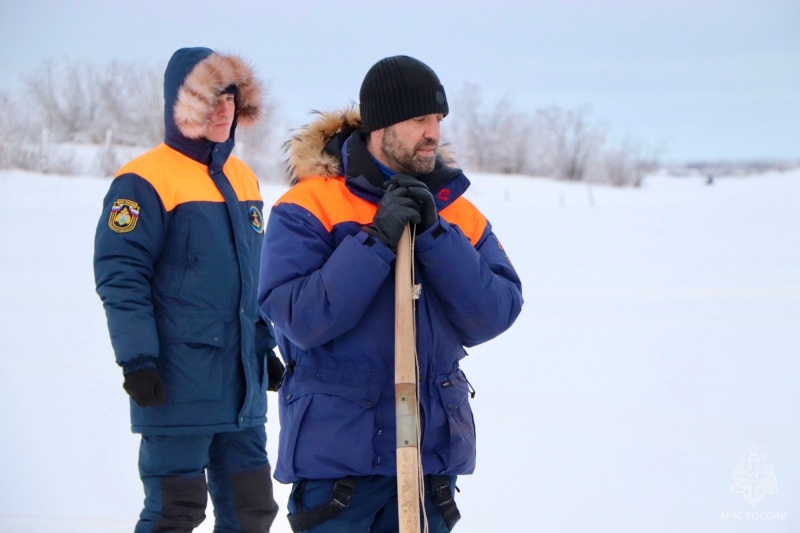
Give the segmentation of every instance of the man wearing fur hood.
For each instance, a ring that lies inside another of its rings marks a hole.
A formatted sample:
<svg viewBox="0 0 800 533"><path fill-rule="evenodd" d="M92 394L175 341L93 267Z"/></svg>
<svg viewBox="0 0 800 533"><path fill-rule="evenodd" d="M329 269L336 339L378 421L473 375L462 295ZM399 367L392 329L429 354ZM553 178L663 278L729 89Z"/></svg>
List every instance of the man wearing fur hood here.
<svg viewBox="0 0 800 533"><path fill-rule="evenodd" d="M259 312L256 301L258 275L263 232L262 201L256 177L242 161L231 155L237 123L246 125L258 120L261 104L260 83L244 60L203 48L185 48L174 52L164 74L165 142L123 166L112 181L96 231L94 265L97 291L105 308L112 345L125 379L123 387L130 397L132 431L141 434L139 468L146 499L135 532L191 531L204 520L208 492L213 501L216 532L268 532L277 512L267 454L265 429L268 385L274 390L283 370L273 351L275 341L271 326Z"/></svg>
<svg viewBox="0 0 800 533"><path fill-rule="evenodd" d="M512 326L523 304L520 280L485 216L463 196L469 184L461 170L446 163L440 147L440 122L449 112L444 89L435 73L426 64L404 55L379 60L368 72L360 89L360 112L322 113L316 122L302 129L287 146L294 184L272 208L267 225L259 291L259 306L273 322L287 370L279 396L281 431L275 478L293 485L288 517L295 531L396 531L398 526L394 374L394 252L406 224L415 225L414 275L422 291L416 303L416 349L419 363L420 449L425 477L425 508L430 532L448 532L460 516L452 497L457 475L471 474L475 466L476 436L469 400L471 387L459 365L467 347L488 341Z"/></svg>

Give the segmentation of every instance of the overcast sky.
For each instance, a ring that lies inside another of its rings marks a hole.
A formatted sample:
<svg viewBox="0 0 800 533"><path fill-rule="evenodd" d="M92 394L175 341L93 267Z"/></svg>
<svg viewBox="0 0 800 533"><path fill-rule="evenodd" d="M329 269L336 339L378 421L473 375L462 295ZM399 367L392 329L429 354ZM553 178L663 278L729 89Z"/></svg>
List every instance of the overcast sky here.
<svg viewBox="0 0 800 533"><path fill-rule="evenodd" d="M507 96L517 110L529 112L552 105L567 109L591 105L590 121L617 139L637 142L659 152L662 162L704 159L800 158L800 0L485 0L304 1L300 0L211 2L203 0L118 1L98 0L0 0L0 90L21 91L23 76L36 70L47 59L91 62L101 67L114 60L144 63L160 70L175 49L186 46L204 46L245 56L270 87L272 99L291 128L308 122L310 109L333 110L357 101L360 84L371 64L384 57L399 54L412 55L432 66L446 87L452 113L457 113L456 97L466 82L478 85L487 105Z"/></svg>

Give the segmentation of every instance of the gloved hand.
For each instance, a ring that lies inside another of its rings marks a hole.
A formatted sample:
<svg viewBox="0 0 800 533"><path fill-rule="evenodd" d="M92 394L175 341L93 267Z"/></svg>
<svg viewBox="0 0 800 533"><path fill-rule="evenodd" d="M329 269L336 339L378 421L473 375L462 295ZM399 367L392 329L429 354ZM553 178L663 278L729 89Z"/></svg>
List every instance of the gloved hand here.
<svg viewBox="0 0 800 533"><path fill-rule="evenodd" d="M427 185L420 180L411 176L400 174L396 174L390 181L387 190L394 187L404 187L408 189L408 195L414 199L419 205L421 220L417 225L417 230L421 232L426 230L435 224L438 220L438 214L434 198Z"/></svg>
<svg viewBox="0 0 800 533"><path fill-rule="evenodd" d="M272 391L278 391L282 384L285 371L285 367L280 358L273 354L267 355L267 362L268 384L267 390Z"/></svg>
<svg viewBox="0 0 800 533"><path fill-rule="evenodd" d="M419 206L416 200L409 196L409 188L393 186L390 190L388 187L380 201L372 225L366 230L377 237L392 249L396 248L405 227L408 223L418 224L421 220Z"/></svg>
<svg viewBox="0 0 800 533"><path fill-rule="evenodd" d="M165 403L164 385L158 370L154 368L148 368L125 374L124 379L123 387L133 400L141 407L148 407L161 405Z"/></svg>

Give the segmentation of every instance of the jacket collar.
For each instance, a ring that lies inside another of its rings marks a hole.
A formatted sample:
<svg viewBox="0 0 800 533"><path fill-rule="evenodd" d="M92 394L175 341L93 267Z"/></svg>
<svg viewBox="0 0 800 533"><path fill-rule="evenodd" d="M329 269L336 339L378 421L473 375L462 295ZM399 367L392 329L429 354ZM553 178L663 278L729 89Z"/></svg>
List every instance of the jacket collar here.
<svg viewBox="0 0 800 533"><path fill-rule="evenodd" d="M367 149L365 134L360 131L354 131L347 139L342 149L342 158L344 169L344 174L348 187L358 196L376 203L382 195L385 182L383 174ZM419 180L426 184L433 194L437 205L437 210L441 210L465 192L469 185L469 181L460 169L445 164L442 156L437 156L434 169L429 173L417 176Z"/></svg>
<svg viewBox="0 0 800 533"><path fill-rule="evenodd" d="M293 185L310 177L325 177L344 176L348 187L355 195L376 204L383 195L384 178L376 163L366 148L366 134L360 130L361 122L357 109L351 108L341 112L317 113L317 118L310 124L300 128L286 145L289 166ZM417 177L427 184L434 195L438 209L444 208L465 192L469 186L469 180L455 164L448 149L440 149L435 167L431 173Z"/></svg>

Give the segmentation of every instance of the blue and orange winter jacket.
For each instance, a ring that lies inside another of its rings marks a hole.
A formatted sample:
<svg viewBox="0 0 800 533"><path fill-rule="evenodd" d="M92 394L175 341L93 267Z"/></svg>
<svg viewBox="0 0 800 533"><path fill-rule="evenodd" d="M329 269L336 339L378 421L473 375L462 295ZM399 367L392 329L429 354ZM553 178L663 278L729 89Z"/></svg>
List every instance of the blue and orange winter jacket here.
<svg viewBox="0 0 800 533"><path fill-rule="evenodd" d="M281 429L279 455L274 477L283 482L354 475L396 475L396 447L394 385L394 252L362 229L372 221L383 193L381 173L366 149L361 132L353 131L360 123L356 111L323 115L290 142L289 157L297 182L272 206L267 225L259 291L259 305L273 322L281 351L287 363L287 374L279 394ZM425 474L467 474L473 472L476 456L476 435L469 400L470 386L458 363L466 355L465 348L490 340L512 326L523 305L520 281L485 217L462 195L469 183L459 169L443 166L440 161L432 174L425 177L435 196L441 221L416 237L414 252L416 283L421 284L421 294L416 303L416 330L420 377L421 454Z"/></svg>
<svg viewBox="0 0 800 533"><path fill-rule="evenodd" d="M257 88L239 82L240 74L229 63L230 56L220 56L205 48L182 50L173 57L165 72L165 142L123 166L111 183L96 232L94 265L97 291L103 301L116 360L125 373L156 367L164 380L165 405L143 408L131 401L132 431L147 434L183 434L229 431L266 422L266 356L275 345L271 325L261 317L256 300L258 274L263 233L262 201L256 177L245 163L230 154L233 147L233 132L228 142L216 143L186 135L193 130L173 117L180 110L181 89L194 82L207 92L204 102L230 84L238 84L237 121L243 120L239 110L251 111ZM209 67L213 73L221 69L214 85L205 87Z"/></svg>

